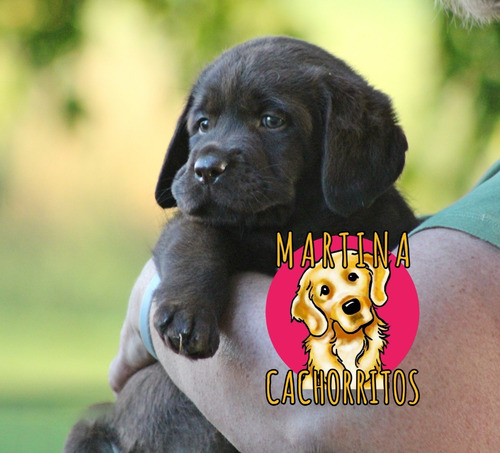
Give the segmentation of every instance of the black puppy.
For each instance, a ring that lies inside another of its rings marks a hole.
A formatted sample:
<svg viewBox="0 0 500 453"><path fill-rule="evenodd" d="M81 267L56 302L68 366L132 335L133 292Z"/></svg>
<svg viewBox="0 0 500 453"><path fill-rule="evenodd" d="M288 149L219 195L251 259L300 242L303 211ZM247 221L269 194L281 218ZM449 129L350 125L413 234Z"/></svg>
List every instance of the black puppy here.
<svg viewBox="0 0 500 453"><path fill-rule="evenodd" d="M276 259L276 232L293 231L294 248L302 245L308 231L317 239L326 231L332 234L363 231L368 239L375 232L389 231L389 238L397 242L402 232L411 230L418 222L393 185L403 169L407 144L404 134L397 124L389 98L369 85L343 62L311 44L285 37L270 37L251 41L230 49L204 70L192 90L166 155L156 191L156 199L163 208L178 206L178 213L166 226L154 251L154 260L162 281L154 297L157 302L154 324L161 337L174 351L192 358L211 357L217 349L219 341L218 322L229 300L229 277L236 272L251 270L274 274ZM113 444L122 451L200 451L199 445L206 451L221 451L232 448L168 379L158 364L133 376L119 397L114 409L96 424L80 422L70 436L66 451L90 451L80 447L86 442L94 442L92 451L108 451L98 445ZM194 432L199 436L201 444L194 444L188 439ZM147 417L147 424L136 420L137 413Z"/></svg>

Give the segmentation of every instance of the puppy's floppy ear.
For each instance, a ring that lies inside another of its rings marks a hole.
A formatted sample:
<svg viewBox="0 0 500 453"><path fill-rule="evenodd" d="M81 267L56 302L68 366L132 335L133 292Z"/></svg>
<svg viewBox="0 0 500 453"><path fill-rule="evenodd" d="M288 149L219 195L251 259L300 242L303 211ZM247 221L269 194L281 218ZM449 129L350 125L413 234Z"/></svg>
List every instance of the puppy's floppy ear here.
<svg viewBox="0 0 500 453"><path fill-rule="evenodd" d="M185 164L188 159L189 149L189 136L187 128L187 116L192 103L192 97L190 97L181 115L178 120L174 134L169 144L156 187L155 196L157 203L163 208L168 208L176 206L176 202L171 192L171 186L175 175L180 168Z"/></svg>
<svg viewBox="0 0 500 453"><path fill-rule="evenodd" d="M328 207L334 212L345 217L370 204L396 181L404 166L406 151L408 147L406 138L401 128L397 125L390 99L384 94L374 89L361 79L347 79L336 77L329 73L326 84L326 99L324 117L325 124L323 145L322 178L323 193Z"/></svg>
<svg viewBox="0 0 500 453"><path fill-rule="evenodd" d="M312 283L310 279L307 275L308 271L306 271L301 278L295 299L293 299L291 307L291 314L292 318L305 323L311 335L316 336L320 336L324 334L328 327L328 322L325 316L313 302L310 293L312 287Z"/></svg>
<svg viewBox="0 0 500 453"><path fill-rule="evenodd" d="M370 298L374 305L379 306L384 305L387 301L388 296L386 290L386 286L390 276L390 267L384 268L379 259L378 267L374 268L374 262L373 255L369 253L363 253L363 260L368 266L372 278L370 286Z"/></svg>

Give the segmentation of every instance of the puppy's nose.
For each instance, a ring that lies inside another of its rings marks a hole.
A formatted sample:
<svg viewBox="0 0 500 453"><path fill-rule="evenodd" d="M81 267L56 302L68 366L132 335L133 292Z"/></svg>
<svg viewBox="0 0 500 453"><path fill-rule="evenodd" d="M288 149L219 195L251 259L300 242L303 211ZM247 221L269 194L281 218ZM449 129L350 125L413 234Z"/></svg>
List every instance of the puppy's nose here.
<svg viewBox="0 0 500 453"><path fill-rule="evenodd" d="M342 304L342 309L346 315L351 315L355 314L359 312L361 308L361 305L358 299L352 299Z"/></svg>
<svg viewBox="0 0 500 453"><path fill-rule="evenodd" d="M202 183L207 184L211 184L215 182L221 174L223 174L228 164L228 162L221 158L216 156L210 155L206 155L197 159L194 165L194 171L197 179Z"/></svg>

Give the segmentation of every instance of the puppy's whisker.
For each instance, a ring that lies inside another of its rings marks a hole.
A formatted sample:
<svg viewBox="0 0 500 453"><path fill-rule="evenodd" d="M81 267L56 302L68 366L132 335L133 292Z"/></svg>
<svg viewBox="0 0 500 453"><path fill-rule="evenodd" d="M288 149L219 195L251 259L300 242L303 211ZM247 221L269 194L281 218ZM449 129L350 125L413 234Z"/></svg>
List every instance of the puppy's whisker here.
<svg viewBox="0 0 500 453"><path fill-rule="evenodd" d="M271 164L266 167L265 167L261 170L272 170L276 169L280 170L280 172L279 179L285 181L289 183L293 182L292 177L287 174L286 169L281 163L274 163L276 164ZM276 177L268 177L268 178L270 182L274 182L276 181ZM264 181L267 178L263 178Z"/></svg>
<svg viewBox="0 0 500 453"><path fill-rule="evenodd" d="M158 202L159 204L163 204L164 202L169 201L173 199L173 197L170 191L168 190L164 190L158 194Z"/></svg>

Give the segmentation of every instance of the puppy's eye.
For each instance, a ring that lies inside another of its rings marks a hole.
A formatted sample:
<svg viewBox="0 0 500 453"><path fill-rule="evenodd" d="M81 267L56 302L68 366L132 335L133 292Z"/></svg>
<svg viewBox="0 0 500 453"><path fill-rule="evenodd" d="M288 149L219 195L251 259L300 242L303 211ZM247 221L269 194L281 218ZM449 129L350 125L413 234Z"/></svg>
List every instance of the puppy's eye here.
<svg viewBox="0 0 500 453"><path fill-rule="evenodd" d="M330 290L328 286L326 285L322 285L322 286L320 290L320 295L322 295L320 296L327 295L330 293Z"/></svg>
<svg viewBox="0 0 500 453"><path fill-rule="evenodd" d="M266 128L269 129L278 129L284 126L286 121L282 118L277 116L269 115L264 115L261 119L261 125Z"/></svg>
<svg viewBox="0 0 500 453"><path fill-rule="evenodd" d="M198 121L198 129L200 133L204 133L208 131L209 127L209 121L207 118L203 118Z"/></svg>
<svg viewBox="0 0 500 453"><path fill-rule="evenodd" d="M350 273L348 276L348 280L352 282L356 281L359 277L356 273Z"/></svg>

